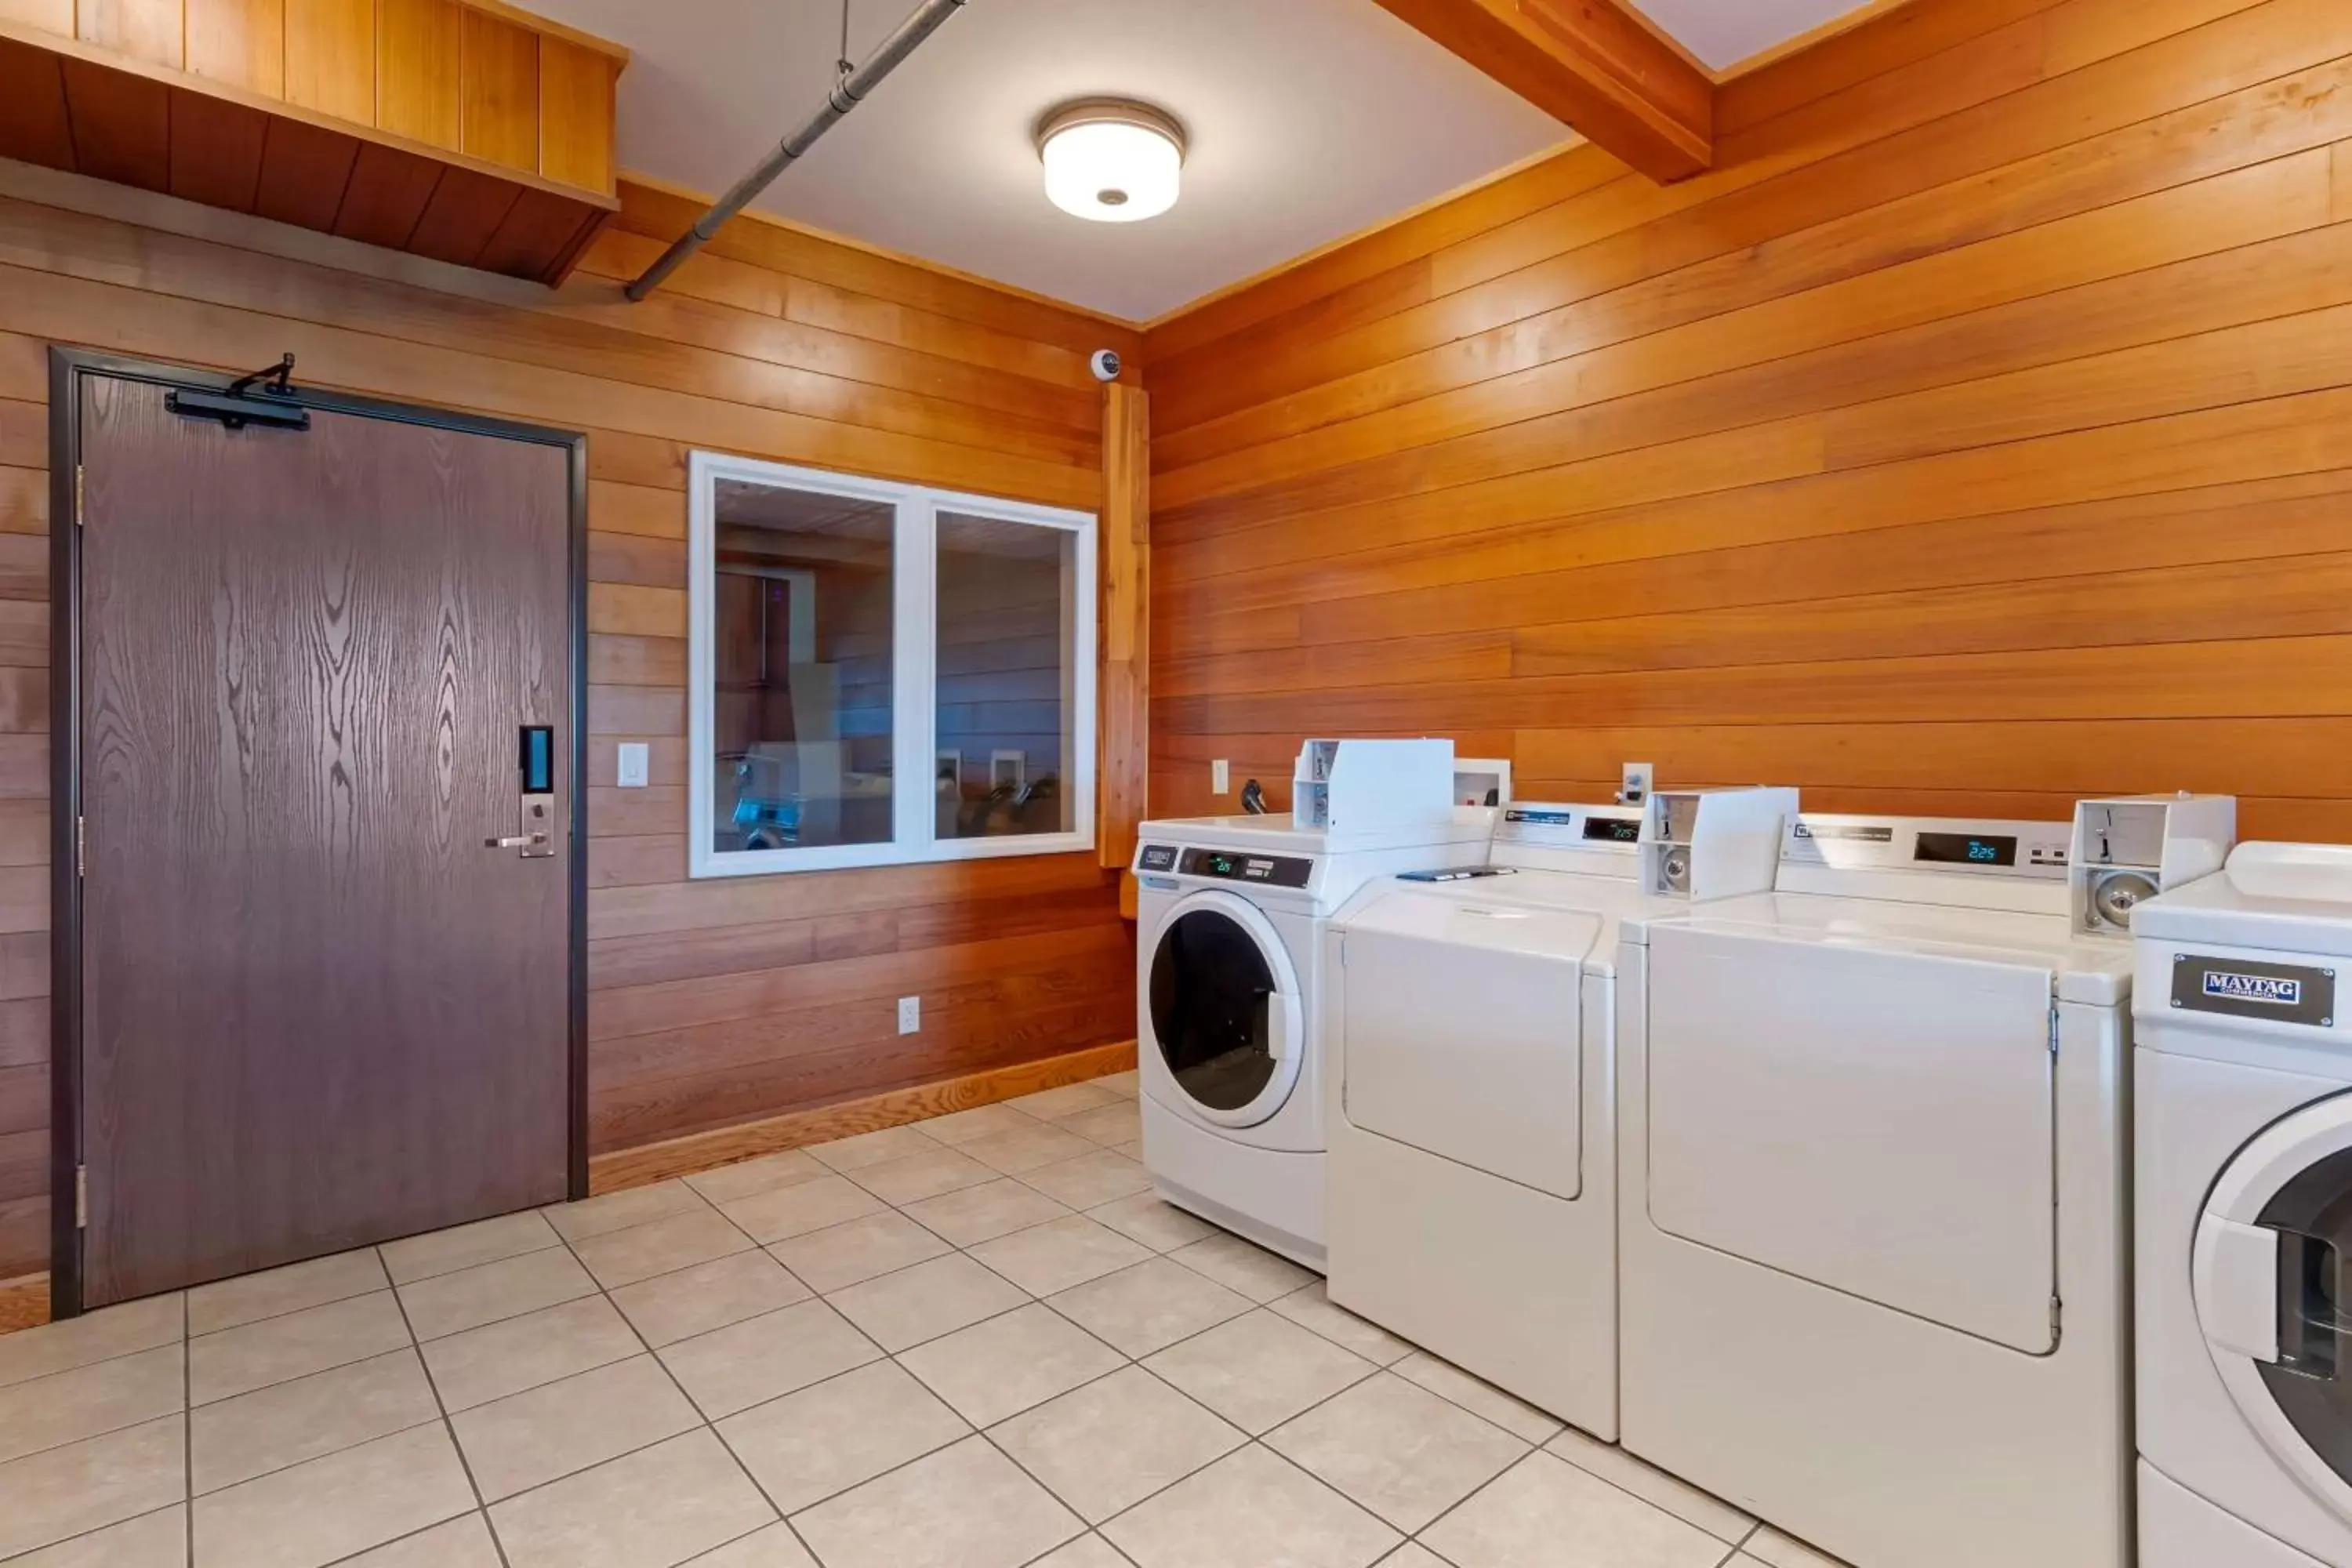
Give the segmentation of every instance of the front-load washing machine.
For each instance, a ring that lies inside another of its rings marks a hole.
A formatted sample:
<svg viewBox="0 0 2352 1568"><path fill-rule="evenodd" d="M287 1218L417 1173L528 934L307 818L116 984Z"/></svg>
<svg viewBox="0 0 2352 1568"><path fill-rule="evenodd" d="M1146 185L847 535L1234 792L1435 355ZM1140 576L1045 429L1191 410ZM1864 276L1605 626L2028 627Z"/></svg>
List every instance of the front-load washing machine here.
<svg viewBox="0 0 2352 1568"><path fill-rule="evenodd" d="M1620 921L1689 907L1645 893L1639 881L1642 806L1519 804L1501 811L1486 878L1432 882L1387 878L1370 885L1342 910L1327 942L1326 1045L1330 1292L1334 1300L1599 1437L1617 1436L1616 981Z"/></svg>
<svg viewBox="0 0 2352 1568"><path fill-rule="evenodd" d="M2161 896L2136 911L2137 1322L2140 1554L2145 1568L2352 1568L2352 1020L2340 983L2352 963L2352 847L2247 844L2234 851L2224 874Z"/></svg>
<svg viewBox="0 0 2352 1568"><path fill-rule="evenodd" d="M1145 1163L1159 1194L1171 1202L1319 1271L1325 1264L1325 1141L1318 1035L1324 928L1341 904L1370 879L1403 870L1482 864L1494 824L1487 809L1450 810L1419 826L1346 834L1297 826L1287 815L1145 822L1133 867L1138 879L1138 1047Z"/></svg>
<svg viewBox="0 0 2352 1568"><path fill-rule="evenodd" d="M2122 1568L2131 1561L2126 1078L2133 949L2112 921L2131 912L2116 876L2143 866L2147 889L2218 869L2234 826L2232 802L2168 799L2087 805L2068 823L1805 816L1788 832L1776 893L1653 922L1629 922L1621 983L1622 1441L1630 1449L1862 1568Z"/></svg>

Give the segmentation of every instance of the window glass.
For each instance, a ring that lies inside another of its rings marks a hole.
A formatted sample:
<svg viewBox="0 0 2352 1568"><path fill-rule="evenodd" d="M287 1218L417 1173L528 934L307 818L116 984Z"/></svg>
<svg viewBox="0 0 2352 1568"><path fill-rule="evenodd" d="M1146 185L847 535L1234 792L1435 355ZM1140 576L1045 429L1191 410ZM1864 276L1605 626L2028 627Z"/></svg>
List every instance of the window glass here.
<svg viewBox="0 0 2352 1568"><path fill-rule="evenodd" d="M936 837L942 840L1065 833L1074 828L1078 668L1076 650L1079 595L1076 534L1070 530L940 509L936 519Z"/></svg>
<svg viewBox="0 0 2352 1568"><path fill-rule="evenodd" d="M872 500L830 495L775 484L721 479L714 495L711 724L712 850L727 853L890 843L893 835L894 505Z"/></svg>

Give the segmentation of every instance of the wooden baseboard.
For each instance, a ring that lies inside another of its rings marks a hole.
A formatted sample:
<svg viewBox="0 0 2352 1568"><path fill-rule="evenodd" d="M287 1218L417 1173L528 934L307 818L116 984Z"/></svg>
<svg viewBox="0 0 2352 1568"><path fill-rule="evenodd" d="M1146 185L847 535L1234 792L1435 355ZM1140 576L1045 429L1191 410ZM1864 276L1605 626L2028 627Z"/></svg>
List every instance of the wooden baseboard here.
<svg viewBox="0 0 2352 1568"><path fill-rule="evenodd" d="M591 1193L599 1194L663 1181L794 1148L908 1123L1129 1069L1136 1066L1136 1043L1130 1040L992 1070L598 1156L590 1161Z"/></svg>
<svg viewBox="0 0 2352 1568"><path fill-rule="evenodd" d="M0 1334L41 1326L49 1321L50 1280L47 1273L42 1272L0 1281Z"/></svg>

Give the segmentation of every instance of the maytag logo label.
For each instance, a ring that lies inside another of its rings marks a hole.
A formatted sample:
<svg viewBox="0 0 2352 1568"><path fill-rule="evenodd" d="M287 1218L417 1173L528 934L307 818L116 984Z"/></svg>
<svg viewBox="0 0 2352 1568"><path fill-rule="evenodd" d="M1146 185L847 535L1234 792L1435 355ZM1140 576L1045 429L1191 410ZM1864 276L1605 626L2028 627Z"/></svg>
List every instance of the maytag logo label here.
<svg viewBox="0 0 2352 1568"><path fill-rule="evenodd" d="M2302 1005L2303 984L2297 979L2236 973L2207 969L2202 977L2203 994L2210 998L2292 1008Z"/></svg>

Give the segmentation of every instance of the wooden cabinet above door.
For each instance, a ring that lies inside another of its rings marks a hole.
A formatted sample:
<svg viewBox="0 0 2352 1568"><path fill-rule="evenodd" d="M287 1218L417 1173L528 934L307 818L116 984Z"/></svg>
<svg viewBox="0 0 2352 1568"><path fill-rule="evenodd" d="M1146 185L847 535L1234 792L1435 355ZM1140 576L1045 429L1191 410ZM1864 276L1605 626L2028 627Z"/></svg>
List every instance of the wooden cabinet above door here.
<svg viewBox="0 0 2352 1568"><path fill-rule="evenodd" d="M0 154L513 276L558 283L616 206L614 90L627 51L492 0L0 0Z"/></svg>

